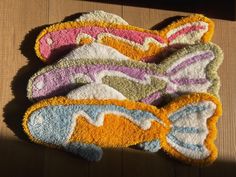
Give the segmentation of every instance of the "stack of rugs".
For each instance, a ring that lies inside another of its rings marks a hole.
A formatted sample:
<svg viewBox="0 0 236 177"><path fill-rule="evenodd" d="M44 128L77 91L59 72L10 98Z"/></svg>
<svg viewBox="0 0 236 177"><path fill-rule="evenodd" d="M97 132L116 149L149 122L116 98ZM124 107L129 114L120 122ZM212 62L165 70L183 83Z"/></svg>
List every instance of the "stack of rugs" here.
<svg viewBox="0 0 236 177"><path fill-rule="evenodd" d="M149 30L129 25L126 21L117 15L100 11L95 11L83 15L74 21L60 23L49 26L42 30L35 42L35 50L38 57L48 65L41 69L30 78L27 87L27 97L32 101L36 102L25 113L22 124L25 132L33 142L51 147L59 148L91 161L99 161L102 156L102 148L121 148L130 146L154 153L161 149L174 158L189 164L205 165L213 162L217 156L217 149L214 143L217 132L216 124L218 119L222 114L222 107L219 98L219 91L220 83L217 71L223 59L223 53L217 45L210 42L214 32L214 22L202 15L196 14L182 18L172 23L160 30Z"/></svg>

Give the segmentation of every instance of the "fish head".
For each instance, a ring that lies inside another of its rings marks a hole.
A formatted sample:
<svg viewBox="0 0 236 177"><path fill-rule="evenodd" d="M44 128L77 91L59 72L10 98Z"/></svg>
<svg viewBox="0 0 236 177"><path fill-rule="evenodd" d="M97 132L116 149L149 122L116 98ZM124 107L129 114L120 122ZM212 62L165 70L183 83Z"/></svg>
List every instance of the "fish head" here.
<svg viewBox="0 0 236 177"><path fill-rule="evenodd" d="M63 70L62 72L58 72L54 71L56 72L47 72L41 75L34 77L31 78L28 85L28 98L32 100L39 100L50 97L59 95L64 94L64 92L73 88L74 84L70 82L68 77L65 77L63 74Z"/></svg>
<svg viewBox="0 0 236 177"><path fill-rule="evenodd" d="M63 56L67 54L77 46L75 39L70 35L72 35L70 31L69 30L69 34L65 33L65 31L57 31L53 32L49 32L41 37L36 43L36 51L40 57L41 58L45 61L49 63L53 61L57 60ZM61 37L62 35L63 37L63 38Z"/></svg>
<svg viewBox="0 0 236 177"><path fill-rule="evenodd" d="M70 134L70 130L72 125L73 125L72 120L73 120L69 114L68 116L69 111L67 111L66 106L54 106L50 106L44 107L33 112L30 116L27 122L27 125L29 132L33 138L45 143L55 145L62 145L67 142L67 140Z"/></svg>

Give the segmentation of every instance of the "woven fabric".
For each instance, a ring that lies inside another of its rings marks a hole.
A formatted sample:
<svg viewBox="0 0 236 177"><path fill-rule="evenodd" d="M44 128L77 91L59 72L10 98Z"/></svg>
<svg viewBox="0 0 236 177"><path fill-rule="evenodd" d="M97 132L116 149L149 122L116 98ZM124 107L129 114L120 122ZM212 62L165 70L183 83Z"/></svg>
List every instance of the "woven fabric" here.
<svg viewBox="0 0 236 177"><path fill-rule="evenodd" d="M102 60L90 60L86 59L72 60L65 60L44 68L39 71L32 76L29 81L27 90L29 99L33 100L37 100L63 94L66 94L71 90L79 86L89 83L103 83L113 88L123 94L127 98L131 100L140 101L150 104L159 100L162 96L167 95L183 94L190 92L208 92L218 96L219 85L219 78L217 74L217 70L223 58L222 50L217 45L211 44L196 44L198 45L189 46L178 51L166 59L159 65L129 60L116 60L112 59Z"/></svg>
<svg viewBox="0 0 236 177"><path fill-rule="evenodd" d="M215 97L209 94L193 94L180 97L166 106L160 109L143 103L126 100L99 100L89 99L75 100L62 97L56 97L38 102L29 108L25 114L23 121L24 130L33 142L47 145L53 147L57 147L81 156L89 160L99 160L102 155L102 151L101 147L126 147L158 139L163 150L174 157L187 163L207 164L213 162L217 155L217 150L214 144L216 133L216 123L222 112L219 100Z"/></svg>
<svg viewBox="0 0 236 177"><path fill-rule="evenodd" d="M195 44L199 42L208 42L211 40L214 30L214 22L202 15L197 14L185 17L169 25L165 28L159 31L153 30L149 30L129 25L116 15L108 14L102 11L97 11L86 15L75 21L59 23L50 26L44 29L39 35L36 41L35 48L36 54L42 61L49 62L81 45L93 42L100 43L114 48L124 55L134 60L151 61L156 59L163 50L181 45Z"/></svg>

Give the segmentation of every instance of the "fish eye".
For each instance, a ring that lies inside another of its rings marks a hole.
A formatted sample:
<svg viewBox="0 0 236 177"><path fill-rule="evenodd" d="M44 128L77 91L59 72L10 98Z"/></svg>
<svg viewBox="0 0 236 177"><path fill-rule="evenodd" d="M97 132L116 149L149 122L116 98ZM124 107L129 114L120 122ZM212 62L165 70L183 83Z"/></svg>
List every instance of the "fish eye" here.
<svg viewBox="0 0 236 177"><path fill-rule="evenodd" d="M35 130L36 127L36 129L40 128L44 121L44 118L40 115L36 115L34 116L30 119L29 126L29 128L30 126L32 130Z"/></svg>
<svg viewBox="0 0 236 177"><path fill-rule="evenodd" d="M44 120L42 116L36 116L34 120L34 124L37 125L42 124Z"/></svg>
<svg viewBox="0 0 236 177"><path fill-rule="evenodd" d="M39 90L41 90L44 86L44 82L42 81L38 81L40 82L35 83L35 87Z"/></svg>
<svg viewBox="0 0 236 177"><path fill-rule="evenodd" d="M39 116L38 117L36 120L37 125L38 124L42 124L43 122L43 117Z"/></svg>
<svg viewBox="0 0 236 177"><path fill-rule="evenodd" d="M47 43L50 47L52 45L53 41L52 39L48 37L46 40Z"/></svg>

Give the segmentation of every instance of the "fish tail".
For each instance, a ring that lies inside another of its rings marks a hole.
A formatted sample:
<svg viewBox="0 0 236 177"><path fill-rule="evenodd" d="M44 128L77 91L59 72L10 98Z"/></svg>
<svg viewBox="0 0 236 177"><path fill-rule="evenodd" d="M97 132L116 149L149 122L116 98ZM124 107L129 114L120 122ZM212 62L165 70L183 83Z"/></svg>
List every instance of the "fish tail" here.
<svg viewBox="0 0 236 177"><path fill-rule="evenodd" d="M163 36L167 39L169 44L172 45L177 44L175 45L188 44L193 44L199 41L206 43L211 41L212 37L214 33L214 22L208 18L200 14L195 14L190 16L181 18L181 19L169 25L161 31L161 36Z"/></svg>
<svg viewBox="0 0 236 177"><path fill-rule="evenodd" d="M164 75L166 75L168 80L167 84L168 92L181 93L204 92L208 92L216 96L218 96L219 89L220 85L220 80L217 71L223 59L223 53L219 46L212 43L206 44L198 44L186 47L178 51L169 57L158 66L163 69Z"/></svg>
<svg viewBox="0 0 236 177"><path fill-rule="evenodd" d="M217 149L214 143L216 136L217 131L216 124L218 119L222 114L222 109L220 101L214 96L210 94L202 93L193 93L195 94L186 95L179 98L163 108L171 124L171 128L168 134L160 138L160 143L162 148L169 154L174 157L187 163L204 165L212 163L217 157Z"/></svg>

